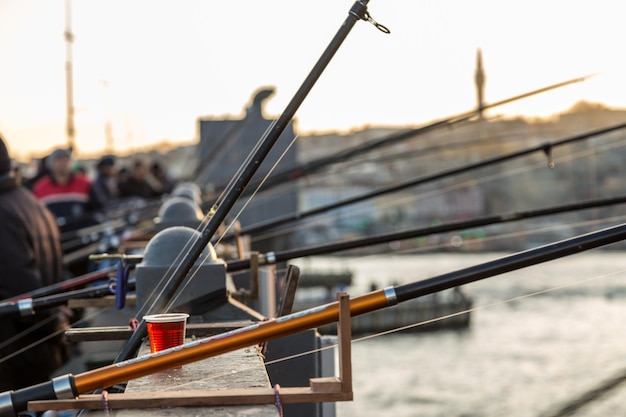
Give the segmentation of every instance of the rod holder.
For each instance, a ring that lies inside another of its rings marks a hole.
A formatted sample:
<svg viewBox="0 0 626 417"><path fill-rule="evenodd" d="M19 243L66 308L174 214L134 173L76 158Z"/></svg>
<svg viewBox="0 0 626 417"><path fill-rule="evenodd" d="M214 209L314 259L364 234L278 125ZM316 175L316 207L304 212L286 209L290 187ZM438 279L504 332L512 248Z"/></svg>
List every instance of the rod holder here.
<svg viewBox="0 0 626 417"><path fill-rule="evenodd" d="M184 407L271 404L276 402L276 391L272 388L241 388L243 389L171 391L126 394L122 393L112 393L107 396L109 407L114 410L165 407ZM282 403L307 403L349 401L353 400L352 368L351 359L351 321L349 296L345 293L338 293L339 309L338 330L339 376L309 379L309 387L280 387L280 397ZM102 409L102 395L86 394L73 399L50 400L32 401L28 402L28 411L65 410L70 409Z"/></svg>

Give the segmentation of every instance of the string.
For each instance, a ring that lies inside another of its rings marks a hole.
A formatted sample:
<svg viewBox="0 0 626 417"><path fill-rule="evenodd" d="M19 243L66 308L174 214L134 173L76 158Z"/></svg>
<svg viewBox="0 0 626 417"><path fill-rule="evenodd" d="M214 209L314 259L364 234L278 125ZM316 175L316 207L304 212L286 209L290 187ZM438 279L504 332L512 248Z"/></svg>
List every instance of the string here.
<svg viewBox="0 0 626 417"><path fill-rule="evenodd" d="M1 350L10 345L21 338L31 333L41 327L52 322L57 319L56 315L51 315L46 318L37 322L6 340L0 343L0 350Z"/></svg>
<svg viewBox="0 0 626 417"><path fill-rule="evenodd" d="M278 164L283 158L288 149L295 143L297 136L295 136L292 140L287 149L276 162L252 195L238 213L235 219L238 219L241 214L250 203L261 187L274 170ZM500 174L496 174L484 177L479 181L482 183L494 179L513 175L528 171L544 164L538 163L533 166L527 166L508 171L505 175ZM601 150L609 149L620 144L616 142L605 146L596 147L591 150L570 154L566 157L562 158L564 160L571 160L579 158L581 155L586 156L597 153ZM422 194L420 197L422 197L434 194L439 194L448 191L461 188L466 184L471 182L475 184L476 180L475 179L464 183L455 185L429 193ZM185 246L184 250L178 253L178 256L172 265L177 265L174 273L178 271L180 266L177 262L181 255L188 247L192 239L190 239ZM200 266L197 266L190 274L191 275L183 286L186 287L191 281L198 271ZM163 291L162 289L154 300L151 306L152 308L158 300L163 295ZM218 241L220 242L233 223L231 223L227 230L223 232ZM168 309L176 301L174 300L180 296L176 295L174 299L168 304ZM228 188L232 187L235 176L232 178ZM158 288L167 274L167 272L159 282ZM208 215L203 218L203 225L205 220L209 218ZM400 204L396 199L393 206ZM247 161L250 160L252 153L248 155ZM268 129L263 136L267 136L269 129ZM181 294L182 289L177 292L177 294ZM238 175L243 166L241 164ZM280 233L287 233L283 229ZM253 240L261 238L256 236ZM260 140L255 148L258 148ZM406 198L403 200L408 200L413 198ZM168 268L168 273L172 267ZM267 237L267 235L263 236L260 237ZM150 294L152 296L154 292Z"/></svg>
<svg viewBox="0 0 626 417"><path fill-rule="evenodd" d="M43 337L36 341L18 350L0 358L0 363L1 363L10 359L54 337L63 333L65 333L66 329L60 329L48 335ZM81 319L73 323L73 325L78 325L86 322L91 319L96 317L105 310L102 307L92 314L88 314Z"/></svg>
<svg viewBox="0 0 626 417"><path fill-rule="evenodd" d="M169 283L174 276L181 270L182 264L180 260L198 241L202 237L191 236L186 242L183 249L178 252L175 259L154 288L147 299L152 300L149 305L146 304L141 307L137 315L142 316L144 312L153 310L155 306L164 295L167 284L163 283ZM225 195L231 192L234 187L237 178L239 178L248 164L271 130L275 125L277 121L273 121L266 130L259 141L257 141L252 151L249 152L244 162L240 165L235 174L231 177L230 181L218 197L212 208L203 218L196 231L201 232L207 227L214 213L214 210L220 205L223 200ZM197 266L193 266L188 275L192 275L188 278L189 282L195 275L206 258L203 258L201 263L200 261ZM154 295L158 289L157 296Z"/></svg>
<svg viewBox="0 0 626 417"><path fill-rule="evenodd" d="M221 242L223 238L230 229L234 221L238 220L244 211L252 201L257 194L270 176L294 144L299 137L296 134L289 144L270 169L268 173L262 180L248 198L240 209L236 214L233 221L219 238L217 244Z"/></svg>
<svg viewBox="0 0 626 417"><path fill-rule="evenodd" d="M458 316L496 307L544 294L580 285L597 280L603 279L626 273L626 268L621 270L599 275L537 291L474 307L465 310L403 326L352 339L350 343L357 343L417 327L426 325ZM326 346L287 356L274 360L265 362L265 366L275 364L302 357L338 347L337 343L325 345ZM256 368L251 366L235 371L231 371L210 376L193 381L173 386L163 389L163 391L175 390L200 381L208 381L222 377L248 371Z"/></svg>
<svg viewBox="0 0 626 417"><path fill-rule="evenodd" d="M559 159L562 161L576 159L582 156L587 156L591 154L596 154L600 150L606 150L614 148L620 145L622 138L618 138L612 143L606 144L601 146L597 146L592 149L573 154L569 154ZM545 164L539 163L531 167L523 168L518 168L503 174L486 177L498 177L509 176L521 172L527 171L534 168L539 165L540 166ZM172 268L176 264L176 270L178 270L179 265L175 262L180 258L191 242L193 242L193 239L189 239L183 250L178 253L176 260L168 269L168 273ZM207 214L203 219L199 228L202 228L205 223L211 217ZM488 240L501 239L504 237L490 237L482 239ZM436 246L430 246L427 248L442 247L448 245L438 245ZM455 188L455 186L447 187L446 190L450 190ZM503 236L517 235L517 233L504 235ZM406 251L397 251L397 253L406 253ZM160 282L167 276L166 272ZM221 239L223 237L223 233L220 238ZM428 250L425 247L423 250ZM17 339L11 338L15 340Z"/></svg>
<svg viewBox="0 0 626 417"><path fill-rule="evenodd" d="M602 220L596 220L572 223L565 226L585 226L601 224L609 222L619 222L626 219L626 215ZM5 347L39 327L45 324L45 320L34 325L0 344L0 349ZM6 357L0 358L0 363L29 349L65 331L61 330L56 332L33 343ZM414 254L423 251L429 251L448 246L447 244L440 244L436 245L432 245L417 249L403 250L397 250L393 253L404 254ZM511 233L483 238L479 240L490 240L507 239L511 237L517 236L522 232L515 232ZM72 324L78 324L89 320L96 317L107 310L102 308ZM539 231L554 230L564 226L552 226L523 232L529 234ZM356 259L361 259L386 256L386 254L372 254L360 256ZM55 317L48 317L46 320L47 322ZM284 269L277 272L284 272ZM417 323L415 326L421 325Z"/></svg>
<svg viewBox="0 0 626 417"><path fill-rule="evenodd" d="M281 398L280 387L279 383L274 385L275 397L275 404L279 413L279 417L283 417L283 408Z"/></svg>
<svg viewBox="0 0 626 417"><path fill-rule="evenodd" d="M483 184L489 181L498 180L534 170L545 167L545 161L538 162L529 164L502 172L471 179L435 189L417 194L406 195L404 196L399 194L397 198L385 200L376 206L381 209L398 206L429 197L440 195L452 191L461 189L479 184ZM254 236L251 241L280 236L291 233L295 230L300 230L310 224L316 224L329 221L316 215L317 219L313 219L309 218L299 221L297 225L274 232L268 232ZM596 147L591 150L587 150L569 154L563 157L559 158L558 163L576 160L587 156L594 155L599 152L611 150L617 147L622 147L624 139L615 142ZM352 216L370 210L369 207L354 205L356 208L350 212ZM343 218L349 217L345 212L342 215Z"/></svg>
<svg viewBox="0 0 626 417"><path fill-rule="evenodd" d="M110 407L108 399L108 393L107 389L102 391L102 396L101 400L104 414L107 417L110 415Z"/></svg>
<svg viewBox="0 0 626 417"><path fill-rule="evenodd" d="M258 185L252 194L251 194L237 213L229 225L222 233L215 244L219 244L235 222L237 221L243 212L272 173L296 141L299 135L295 135L289 144L270 169L263 179ZM169 309L181 295L186 287L191 283L199 268L197 268L191 275L189 279L185 282L168 304Z"/></svg>
<svg viewBox="0 0 626 417"><path fill-rule="evenodd" d="M565 226L584 226L602 224L609 222L619 222L626 219L626 215L602 220L596 220L572 223ZM6 357L0 358L0 363L29 349L57 335L66 330L62 330L56 332L33 343ZM43 324L39 322L27 329L0 344L1 349L23 336L35 330ZM403 254L414 254L423 251L428 251L448 246L447 244L441 244L437 245L432 245L422 248L402 251L397 249L394 253ZM483 238L479 240L491 240L506 239L514 236L518 236L521 232L515 232L511 233ZM102 308L95 312L72 324L78 324L89 320L96 317L107 310ZM564 226L552 226L523 232L526 234L531 234L538 231L553 230ZM384 254L372 254L359 257L355 259L362 259L376 257L387 256ZM418 323L414 326L422 325ZM51 320L50 317L45 320Z"/></svg>

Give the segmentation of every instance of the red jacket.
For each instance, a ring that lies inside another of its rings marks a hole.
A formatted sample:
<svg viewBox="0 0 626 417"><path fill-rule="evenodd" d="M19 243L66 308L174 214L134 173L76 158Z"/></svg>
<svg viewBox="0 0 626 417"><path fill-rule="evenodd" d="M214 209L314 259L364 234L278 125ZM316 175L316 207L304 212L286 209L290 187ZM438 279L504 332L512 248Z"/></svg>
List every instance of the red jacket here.
<svg viewBox="0 0 626 417"><path fill-rule="evenodd" d="M97 203L98 200L92 197L91 186L90 180L81 173L74 173L67 184L62 184L56 183L50 175L46 175L35 183L33 187L33 192L37 199L44 203L57 219L64 218L65 221L58 222L62 225L69 221L82 218L89 212L100 208Z"/></svg>

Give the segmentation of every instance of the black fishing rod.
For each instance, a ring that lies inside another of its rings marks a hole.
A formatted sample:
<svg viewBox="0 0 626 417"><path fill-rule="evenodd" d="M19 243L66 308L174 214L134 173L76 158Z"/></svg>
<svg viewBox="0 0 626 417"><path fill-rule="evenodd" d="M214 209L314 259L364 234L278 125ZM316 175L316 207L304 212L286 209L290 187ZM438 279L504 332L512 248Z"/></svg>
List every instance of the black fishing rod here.
<svg viewBox="0 0 626 417"><path fill-rule="evenodd" d="M242 228L239 233L253 235L296 221L332 210L412 187L448 177L468 172L495 164L518 158L537 152L544 152L551 163L551 153L553 148L602 135L626 128L626 122L605 128L599 129L563 139L555 142L542 144L519 151L487 159L482 161L443 171L369 192L305 211L289 214Z"/></svg>
<svg viewBox="0 0 626 417"><path fill-rule="evenodd" d="M384 147L398 143L443 127L448 127L461 122L468 121L486 109L493 108L548 91L587 80L596 74L594 74L572 79L512 97L490 104L485 105L480 108L432 122L424 126L397 133L327 156L301 164L270 176L262 180L264 192L274 187L297 179L316 172L330 165L346 161L356 156ZM251 183L244 195L252 192L257 189L261 181Z"/></svg>
<svg viewBox="0 0 626 417"><path fill-rule="evenodd" d="M268 252L260 255L257 261L259 266L278 263L304 257L322 255L397 241L468 229L518 221L539 217L610 206L626 203L626 195L584 201L538 209L511 212L485 216L468 220L448 223L384 234L363 238L278 252ZM226 272L237 272L250 268L250 259L244 259L226 262ZM138 263L143 259L142 255L132 255L127 259L131 262Z"/></svg>
<svg viewBox="0 0 626 417"><path fill-rule="evenodd" d="M215 205L211 211L212 215L204 228L200 231L200 235L184 255L180 264L162 287L162 295L150 306L142 306L136 316L141 317L146 313L160 312L175 294L196 261L210 242L213 236L239 198L281 134L293 117L296 111L358 20L364 20L374 24L381 32L389 33L389 30L372 19L367 9L368 0L355 1L347 17L298 90L281 115L268 132L261 140L248 162L243 166L233 184L232 188L227 191L222 201ZM146 335L146 324L142 319L137 329L125 345L116 359L116 362L130 358L135 354Z"/></svg>
<svg viewBox="0 0 626 417"><path fill-rule="evenodd" d="M206 176L207 169L210 168L214 161L222 157L224 153L233 142L237 135L245 129L250 123L250 118L244 118L243 120L233 126L225 133L220 142L212 152L203 160L199 161L194 174L195 182L198 183L203 183Z"/></svg>
<svg viewBox="0 0 626 417"><path fill-rule="evenodd" d="M83 394L144 376L271 340L338 321L339 315L339 302L334 302L218 335L201 339L156 353L135 358L74 375L68 374L57 377L47 382L17 390L0 393L0 417L14 417L19 413L26 410L29 401L63 399L71 399ZM424 280L378 290L350 299L350 316L356 316L385 308L417 298L531 266L618 242L626 239L626 225L622 224L510 255L491 261Z"/></svg>
<svg viewBox="0 0 626 417"><path fill-rule="evenodd" d="M0 301L0 304L7 302L15 302L22 299L41 297L66 291L71 288L75 288L87 284L106 278L110 272L114 272L117 266L111 266L93 272L82 275L63 281L36 289L30 292L22 294Z"/></svg>
<svg viewBox="0 0 626 417"><path fill-rule="evenodd" d="M100 298L104 296L115 294L114 287L108 283L88 288L82 289L36 298L24 298L16 301L0 303L0 318L23 316L30 316L44 310L62 305L66 305L68 301L77 299L94 298ZM135 287L135 281L129 279L127 289L132 291Z"/></svg>
<svg viewBox="0 0 626 417"><path fill-rule="evenodd" d="M442 224L423 228L413 229L346 241L278 252L269 252L258 257L258 265L264 265L278 263L302 257L327 254L397 241L443 233L523 220L538 217L607 206L626 203L626 195L615 197L591 200L539 209L512 212L486 216L469 220ZM250 269L250 259L232 261L227 263L227 271L232 272Z"/></svg>
<svg viewBox="0 0 626 417"><path fill-rule="evenodd" d="M75 241L79 244L84 238L96 234L103 234L112 229L116 230L120 230L129 225L133 225L146 220L153 219L164 201L159 197L146 199L135 197L131 197L122 199L102 209L88 212L81 216L72 217L61 220L63 226L68 226L71 230L62 233L60 237L63 244L69 244ZM89 221L97 221L97 224L82 225ZM81 227L73 227L77 225Z"/></svg>

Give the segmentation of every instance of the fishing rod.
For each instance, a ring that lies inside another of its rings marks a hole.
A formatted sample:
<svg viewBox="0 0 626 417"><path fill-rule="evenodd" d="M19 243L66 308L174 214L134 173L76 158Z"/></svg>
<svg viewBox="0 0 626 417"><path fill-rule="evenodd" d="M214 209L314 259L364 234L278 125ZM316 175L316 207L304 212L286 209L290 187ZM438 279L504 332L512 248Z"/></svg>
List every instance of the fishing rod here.
<svg viewBox="0 0 626 417"><path fill-rule="evenodd" d="M23 298L17 301L0 303L0 318L24 316L30 316L38 313L39 311L66 304L71 300L85 298L100 298L107 295L115 294L115 289L111 284L107 283L89 288L82 289L36 298ZM126 289L131 290L135 288L135 280L129 280Z"/></svg>
<svg viewBox="0 0 626 417"><path fill-rule="evenodd" d="M442 127L451 126L455 124L469 120L485 110L496 107L558 88L584 81L596 75L596 74L589 75L568 80L515 96L463 113L433 122L424 126L394 134L327 156L292 167L262 180L263 192L274 187L303 177L316 172L330 165L348 160L358 155L370 152L381 147L390 146ZM261 180L252 184L244 194L245 196L260 186Z"/></svg>
<svg viewBox="0 0 626 417"><path fill-rule="evenodd" d="M438 225L383 234L360 239L315 246L278 252L270 252L260 255L257 262L259 266L274 264L302 257L321 255L376 245L380 244L443 233L523 220L532 218L603 207L626 203L626 195L590 200L538 209L505 213L456 222L452 222ZM227 261L226 266L226 272L237 272L250 268L250 259ZM116 254L112 255L94 255L89 259L123 259L131 263L141 262L143 255L130 255L120 256ZM29 297L21 296L8 301ZM111 271L114 267L106 269Z"/></svg>
<svg viewBox="0 0 626 417"><path fill-rule="evenodd" d="M320 255L354 249L402 240L461 230L523 220L538 217L607 206L626 203L626 195L616 197L597 199L538 209L519 211L481 217L464 221L453 222L432 226L389 233L358 239L278 252L269 252L258 257L258 265L264 265L273 264L308 256ZM250 259L228 261L226 271L231 272L245 270L250 268Z"/></svg>
<svg viewBox="0 0 626 417"><path fill-rule="evenodd" d="M163 201L159 198L144 199L134 197L129 200L126 199L116 204L101 210L91 211L82 216L64 219L63 226L67 226L73 229L62 233L60 237L64 251L85 243L83 240L92 238L94 236L120 231L130 225L134 225L146 220L152 220L156 215ZM76 228L72 227L76 224L80 225L87 221L97 219L99 223Z"/></svg>
<svg viewBox="0 0 626 417"><path fill-rule="evenodd" d="M0 301L0 305L6 302L15 302L22 299L41 297L65 291L71 288L77 287L94 282L107 277L109 273L115 271L116 266L111 266L60 282L36 289L30 292L22 294Z"/></svg>
<svg viewBox="0 0 626 417"><path fill-rule="evenodd" d="M626 122L608 127L591 131L550 143L546 143L536 146L459 167L446 170L433 174L396 184L339 201L319 206L309 210L286 215L245 227L241 228L240 233L252 235L312 216L384 195L429 182L464 173L538 152L544 152L548 158L548 163L552 167L551 153L553 148L602 135L626 128ZM227 237L233 237L230 233Z"/></svg>
<svg viewBox="0 0 626 417"><path fill-rule="evenodd" d="M28 402L38 400L70 399L86 393L137 378L271 340L338 321L340 303L334 302L310 309L255 324L214 336L201 339L156 353L135 358L74 375L68 374L56 377L47 382L13 391L7 391L0 394L0 417L13 417L27 409ZM375 291L350 299L350 316L356 316L386 308L403 302L516 270L618 242L626 239L626 223L521 252L473 266L427 279Z"/></svg>
<svg viewBox="0 0 626 417"><path fill-rule="evenodd" d="M172 277L165 282L162 289L163 296L158 297L154 304L147 309L147 313L160 312L171 298L175 296L177 290L197 260L210 242L213 236L247 186L259 167L270 151L321 74L358 20L363 20L373 24L377 28L385 33L389 33L388 29L373 20L367 9L368 0L359 0L354 3L342 25L318 60L281 115L265 136L260 141L253 154L242 169L221 202L211 209L212 214L196 240L185 254L180 264L173 273ZM116 358L116 362L130 358L136 352L147 333L145 322L142 318L137 328ZM143 306L138 313L138 318L146 313Z"/></svg>
<svg viewBox="0 0 626 417"><path fill-rule="evenodd" d="M340 242L278 252L269 252L258 257L258 265L274 264L294 259L309 256L321 255L397 241L443 233L486 226L523 220L538 217L609 206L626 203L626 195L590 200L538 209L511 212L477 218L464 221L452 222L433 226L383 234L344 242ZM111 266L104 269L52 285L40 288L30 293L20 295L0 302L0 316L2 316L3 306L8 303L26 299L31 299L57 293L104 278L118 267ZM89 256L91 260L118 259L134 264L142 260L142 255L111 255L105 254ZM226 272L236 272L250 268L250 260L234 260L226 263ZM14 306L11 311L16 311Z"/></svg>

